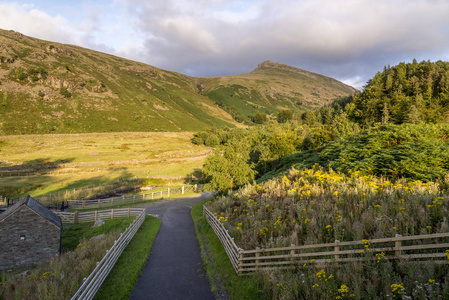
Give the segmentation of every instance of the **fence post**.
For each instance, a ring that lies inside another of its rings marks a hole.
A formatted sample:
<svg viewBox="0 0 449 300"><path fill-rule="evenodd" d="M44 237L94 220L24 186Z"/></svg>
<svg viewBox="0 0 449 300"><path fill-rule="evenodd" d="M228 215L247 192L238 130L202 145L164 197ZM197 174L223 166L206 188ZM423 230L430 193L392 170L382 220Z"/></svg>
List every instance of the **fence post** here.
<svg viewBox="0 0 449 300"><path fill-rule="evenodd" d="M160 197L162 200L163 196L163 191L161 189L161 193L160 191L161 195Z"/></svg>
<svg viewBox="0 0 449 300"><path fill-rule="evenodd" d="M291 249L290 252L290 257L291 255L290 260L293 261L294 261L295 249ZM291 244L291 247L295 247L295 244Z"/></svg>
<svg viewBox="0 0 449 300"><path fill-rule="evenodd" d="M133 195L133 204L135 201L135 195Z"/></svg>
<svg viewBox="0 0 449 300"><path fill-rule="evenodd" d="M145 198L146 194L143 194L143 201L145 201Z"/></svg>
<svg viewBox="0 0 449 300"><path fill-rule="evenodd" d="M78 211L75 211L73 221L74 223L78 223Z"/></svg>
<svg viewBox="0 0 449 300"><path fill-rule="evenodd" d="M154 200L154 192L152 192L152 200Z"/></svg>
<svg viewBox="0 0 449 300"><path fill-rule="evenodd" d="M85 206L85 200L82 200L82 207L84 210Z"/></svg>
<svg viewBox="0 0 449 300"><path fill-rule="evenodd" d="M257 271L259 268L260 259L259 261L260 253L260 252L256 252L255 257L255 266ZM258 250L259 250L259 247L255 248Z"/></svg>
<svg viewBox="0 0 449 300"><path fill-rule="evenodd" d="M111 209L111 219L115 218L114 217L114 209Z"/></svg>
<svg viewBox="0 0 449 300"><path fill-rule="evenodd" d="M97 215L98 211L96 209L95 214L95 223L97 220Z"/></svg>
<svg viewBox="0 0 449 300"><path fill-rule="evenodd" d="M402 251L400 249L402 245L402 242L400 241L395 241L395 254L396 256L400 256L402 253ZM403 236L399 234L396 234L395 237L398 238Z"/></svg>
<svg viewBox="0 0 449 300"><path fill-rule="evenodd" d="M101 204L101 202L99 198L98 200L98 208L100 208Z"/></svg>
<svg viewBox="0 0 449 300"><path fill-rule="evenodd" d="M124 197L122 197L122 205L124 205Z"/></svg>
<svg viewBox="0 0 449 300"><path fill-rule="evenodd" d="M197 192L197 184L195 184L194 187L194 192Z"/></svg>
<svg viewBox="0 0 449 300"><path fill-rule="evenodd" d="M130 208L128 206L128 219L130 216Z"/></svg>
<svg viewBox="0 0 449 300"><path fill-rule="evenodd" d="M244 255L242 249L239 249L239 253L238 266L238 274L239 276L242 275L243 267L243 257Z"/></svg>
<svg viewBox="0 0 449 300"><path fill-rule="evenodd" d="M182 194L184 194L184 184L182 187Z"/></svg>
<svg viewBox="0 0 449 300"><path fill-rule="evenodd" d="M170 197L170 188L168 188L167 191L167 197Z"/></svg>
<svg viewBox="0 0 449 300"><path fill-rule="evenodd" d="M335 240L335 244L334 251L338 253L339 251L340 253L340 244L339 246L340 241L339 240ZM335 254L334 257L335 257L335 261L338 262L340 257L340 255L339 254Z"/></svg>

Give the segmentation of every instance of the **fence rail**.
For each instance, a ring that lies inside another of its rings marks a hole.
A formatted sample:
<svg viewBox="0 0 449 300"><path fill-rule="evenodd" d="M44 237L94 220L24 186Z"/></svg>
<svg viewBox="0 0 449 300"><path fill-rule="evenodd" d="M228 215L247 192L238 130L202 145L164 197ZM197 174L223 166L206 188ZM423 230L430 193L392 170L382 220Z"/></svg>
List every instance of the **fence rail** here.
<svg viewBox="0 0 449 300"><path fill-rule="evenodd" d="M185 186L174 188L167 188L167 190L135 195L115 197L105 199L85 200L68 200L69 208L72 209L83 209L94 208L111 207L119 205L131 204L144 201L151 200L161 199L165 197L170 197L170 195L179 194L184 194L191 191L196 192L203 189L203 185L195 185L193 186Z"/></svg>
<svg viewBox="0 0 449 300"><path fill-rule="evenodd" d="M234 239L230 236L228 232L221 222L203 205L203 214L206 219L223 245L232 265L238 274L239 258L239 251L242 251L242 249L238 248L234 241Z"/></svg>
<svg viewBox="0 0 449 300"><path fill-rule="evenodd" d="M88 278L85 279L82 285L71 299L91 299L93 298L112 269L120 256L145 219L145 209L140 209L140 213L136 219L121 235L118 240L115 241L113 246L108 250L106 254L91 273Z"/></svg>
<svg viewBox="0 0 449 300"><path fill-rule="evenodd" d="M216 216L203 205L203 213L206 219L222 243L235 270L238 275L249 274L259 270L268 269L290 268L307 265L318 265L332 263L341 263L363 261L367 259L377 260L386 259L384 260L401 259L418 262L449 263L449 233L443 233L409 236L396 235L396 237L344 242L337 241L331 243L297 246L293 245L289 247L248 250L243 250L236 245L226 229Z"/></svg>
<svg viewBox="0 0 449 300"><path fill-rule="evenodd" d="M60 216L63 223L77 223L94 222L100 219L104 219L102 220L108 219L125 218L133 216L138 216L146 211L144 208L124 208L120 209L100 210L85 212L54 212Z"/></svg>

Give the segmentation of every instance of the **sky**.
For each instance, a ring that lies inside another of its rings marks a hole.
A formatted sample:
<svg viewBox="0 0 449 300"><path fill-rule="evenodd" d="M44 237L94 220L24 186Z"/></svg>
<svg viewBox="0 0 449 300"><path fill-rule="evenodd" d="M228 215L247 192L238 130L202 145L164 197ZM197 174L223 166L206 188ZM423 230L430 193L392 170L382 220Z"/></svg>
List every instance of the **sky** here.
<svg viewBox="0 0 449 300"><path fill-rule="evenodd" d="M261 62L269 60L289 65L335 78L360 89L383 67L413 60L449 61L449 0L245 0L99 0L95 1L73 0L54 0L0 1L0 28L17 31L30 36L50 41L77 45L145 63L160 68L198 77L240 74L250 72Z"/></svg>

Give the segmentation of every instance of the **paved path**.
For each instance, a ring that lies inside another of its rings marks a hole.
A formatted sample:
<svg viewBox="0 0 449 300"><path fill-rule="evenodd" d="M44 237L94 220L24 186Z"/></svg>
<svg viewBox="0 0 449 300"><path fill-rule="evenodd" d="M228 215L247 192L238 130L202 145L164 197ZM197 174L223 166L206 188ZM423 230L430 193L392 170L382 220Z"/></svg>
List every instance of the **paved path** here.
<svg viewBox="0 0 449 300"><path fill-rule="evenodd" d="M162 221L161 227L152 248L152 252L148 261L131 296L132 300L149 299L169 300L186 299L217 299L211 291L210 284L202 267L203 263L198 242L196 238L193 222L190 215L191 206L202 201L210 196L209 192L198 196L172 199L155 202L146 207L148 213L158 216Z"/></svg>

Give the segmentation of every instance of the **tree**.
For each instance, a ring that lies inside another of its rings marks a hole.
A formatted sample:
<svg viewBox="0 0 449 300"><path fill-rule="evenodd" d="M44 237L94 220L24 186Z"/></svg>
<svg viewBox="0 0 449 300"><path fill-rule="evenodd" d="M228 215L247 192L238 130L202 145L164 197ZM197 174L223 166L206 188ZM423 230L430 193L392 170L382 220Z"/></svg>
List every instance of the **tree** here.
<svg viewBox="0 0 449 300"><path fill-rule="evenodd" d="M277 119L279 123L284 123L293 118L293 112L289 109L285 109L287 110L282 110L277 113Z"/></svg>
<svg viewBox="0 0 449 300"><path fill-rule="evenodd" d="M388 104L386 103L384 103L384 106L382 111L382 115L381 124L384 125L384 124L388 123L389 119L389 115Z"/></svg>
<svg viewBox="0 0 449 300"><path fill-rule="evenodd" d="M207 158L203 167L203 172L209 180L208 187L209 190L219 190L223 191L241 186L255 179L255 172L249 163L250 157L249 153L250 143L246 140L231 140L222 148L217 150Z"/></svg>
<svg viewBox="0 0 449 300"><path fill-rule="evenodd" d="M419 111L416 106L417 105L411 105L411 106L406 119L407 123L416 124L418 124L420 121L420 115Z"/></svg>
<svg viewBox="0 0 449 300"><path fill-rule="evenodd" d="M257 113L254 117L254 123L257 124L264 124L267 120L267 115L264 113Z"/></svg>

